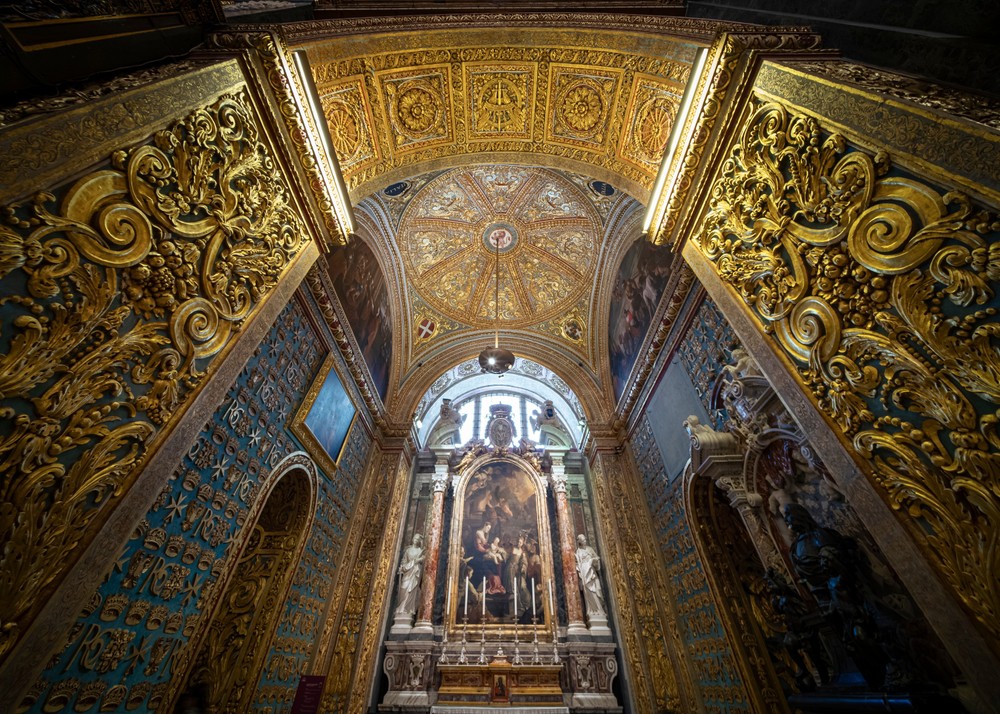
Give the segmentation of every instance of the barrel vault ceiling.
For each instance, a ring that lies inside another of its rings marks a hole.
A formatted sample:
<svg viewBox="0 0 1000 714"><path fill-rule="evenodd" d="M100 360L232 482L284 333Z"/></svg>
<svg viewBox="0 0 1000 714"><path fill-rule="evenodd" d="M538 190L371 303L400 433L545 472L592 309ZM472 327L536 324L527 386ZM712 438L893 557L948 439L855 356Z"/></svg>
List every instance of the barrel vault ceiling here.
<svg viewBox="0 0 1000 714"><path fill-rule="evenodd" d="M654 181L698 44L664 34L587 29L483 27L344 36L304 44L341 169L359 219L359 234L382 260L393 305L393 354L389 394L412 392L411 402L439 373L478 353L491 337L496 306L494 291L495 240L500 240L500 341L566 376L585 376L588 383L577 388L611 404L606 328L612 280L624 250L639 236L638 222Z"/></svg>

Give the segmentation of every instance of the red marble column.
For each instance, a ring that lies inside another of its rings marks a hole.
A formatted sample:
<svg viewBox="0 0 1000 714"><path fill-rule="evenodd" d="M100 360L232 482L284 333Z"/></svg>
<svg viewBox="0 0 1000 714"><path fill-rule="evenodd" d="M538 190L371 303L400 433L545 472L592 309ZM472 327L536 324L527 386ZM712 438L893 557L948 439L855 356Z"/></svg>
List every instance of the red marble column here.
<svg viewBox="0 0 1000 714"><path fill-rule="evenodd" d="M432 622L436 583L442 538L445 493L449 482L448 464L435 464L435 473L433 477L433 499L429 515L430 521L424 567L420 606L417 619L413 629L414 632L432 632Z"/></svg>
<svg viewBox="0 0 1000 714"><path fill-rule="evenodd" d="M575 537L566 492L566 483L565 466L558 458L552 465L551 481L555 499L557 523L559 535L568 622L567 635L587 634L587 630L583 617L583 605L579 588L575 557Z"/></svg>

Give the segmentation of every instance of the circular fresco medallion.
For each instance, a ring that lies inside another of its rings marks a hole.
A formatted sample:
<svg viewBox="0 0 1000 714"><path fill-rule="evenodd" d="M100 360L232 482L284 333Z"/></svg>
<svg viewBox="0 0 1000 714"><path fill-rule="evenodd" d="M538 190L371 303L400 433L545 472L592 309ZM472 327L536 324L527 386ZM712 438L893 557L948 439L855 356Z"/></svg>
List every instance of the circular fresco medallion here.
<svg viewBox="0 0 1000 714"><path fill-rule="evenodd" d="M487 226L484 232L483 237L484 244L488 250L502 254L506 253L513 249L517 243L517 230L512 226L506 223L495 223Z"/></svg>
<svg viewBox="0 0 1000 714"><path fill-rule="evenodd" d="M568 313L591 284L603 224L586 191L556 171L534 167L491 165L458 168L438 175L416 192L401 217L397 238L411 284L422 299L446 317L476 327L492 327L498 311L501 323L523 326L539 323ZM495 297L495 265L499 246L499 306Z"/></svg>

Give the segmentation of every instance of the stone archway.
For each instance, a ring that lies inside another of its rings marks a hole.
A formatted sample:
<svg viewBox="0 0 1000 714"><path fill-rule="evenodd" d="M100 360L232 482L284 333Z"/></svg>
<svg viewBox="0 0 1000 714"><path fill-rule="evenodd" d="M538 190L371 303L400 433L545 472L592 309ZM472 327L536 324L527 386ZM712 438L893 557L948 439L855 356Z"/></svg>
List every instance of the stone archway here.
<svg viewBox="0 0 1000 714"><path fill-rule="evenodd" d="M208 625L203 629L183 688L177 688L179 705L188 700L209 712L240 712L248 710L256 691L258 680L313 521L317 488L317 470L311 460L302 453L287 456L275 470L267 487L258 499L259 508L241 534L242 546L232 564Z"/></svg>

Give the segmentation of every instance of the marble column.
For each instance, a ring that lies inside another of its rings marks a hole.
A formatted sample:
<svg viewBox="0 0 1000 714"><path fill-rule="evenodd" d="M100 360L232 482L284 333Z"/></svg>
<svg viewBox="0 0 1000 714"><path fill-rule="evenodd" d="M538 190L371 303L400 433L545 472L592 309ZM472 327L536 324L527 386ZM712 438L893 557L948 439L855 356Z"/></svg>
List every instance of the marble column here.
<svg viewBox="0 0 1000 714"><path fill-rule="evenodd" d="M557 523L559 536L568 621L567 636L587 635L588 631L583 618L583 608L576 570L575 551L575 538L566 491L566 482L565 465L559 456L552 463L551 480L555 502Z"/></svg>
<svg viewBox="0 0 1000 714"><path fill-rule="evenodd" d="M433 634L432 622L436 585L436 578L440 556L443 529L445 493L449 483L448 463L437 463L435 467L435 472L432 478L433 488L433 498L429 515L430 521L427 538L427 546L419 611L412 632L419 634Z"/></svg>

